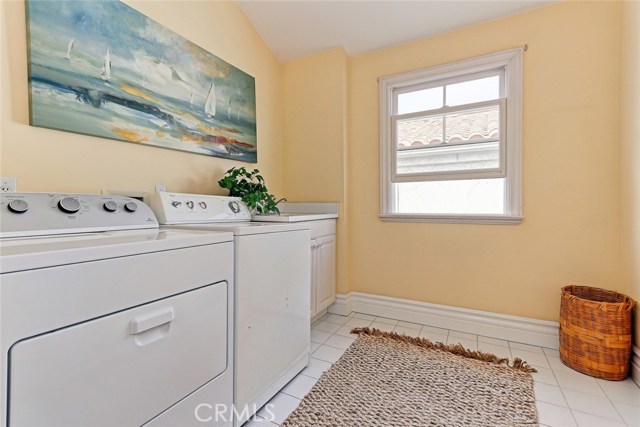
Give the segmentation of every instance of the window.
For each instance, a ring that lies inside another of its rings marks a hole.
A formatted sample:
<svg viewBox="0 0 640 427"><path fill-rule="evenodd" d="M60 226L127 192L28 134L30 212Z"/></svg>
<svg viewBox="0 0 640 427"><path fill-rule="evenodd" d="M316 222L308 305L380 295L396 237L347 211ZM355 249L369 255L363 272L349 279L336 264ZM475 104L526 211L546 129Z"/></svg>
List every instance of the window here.
<svg viewBox="0 0 640 427"><path fill-rule="evenodd" d="M521 113L522 49L516 49L380 79L381 102L381 219L386 220L497 223L521 222Z"/></svg>

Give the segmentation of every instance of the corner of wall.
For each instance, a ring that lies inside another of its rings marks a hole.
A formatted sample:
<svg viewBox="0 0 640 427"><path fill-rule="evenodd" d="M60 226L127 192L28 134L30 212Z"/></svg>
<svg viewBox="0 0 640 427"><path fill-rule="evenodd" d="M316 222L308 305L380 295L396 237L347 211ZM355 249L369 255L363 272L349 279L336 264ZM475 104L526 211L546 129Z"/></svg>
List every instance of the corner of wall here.
<svg viewBox="0 0 640 427"><path fill-rule="evenodd" d="M338 292L347 292L348 241L347 236L347 203L348 199L346 191L348 118L347 114L348 90L348 56L341 46L314 55L284 63L284 164L283 169L285 197L290 201L340 202L340 215L337 228L337 249L338 253L337 278Z"/></svg>
<svg viewBox="0 0 640 427"><path fill-rule="evenodd" d="M637 78L640 73L640 2L624 1L621 6L620 44L621 48L620 63L620 110L621 114L620 153L621 226L621 289L637 301L640 297L640 232L640 125L637 119L640 115L640 83ZM640 317L636 306L634 341L636 346L640 346Z"/></svg>

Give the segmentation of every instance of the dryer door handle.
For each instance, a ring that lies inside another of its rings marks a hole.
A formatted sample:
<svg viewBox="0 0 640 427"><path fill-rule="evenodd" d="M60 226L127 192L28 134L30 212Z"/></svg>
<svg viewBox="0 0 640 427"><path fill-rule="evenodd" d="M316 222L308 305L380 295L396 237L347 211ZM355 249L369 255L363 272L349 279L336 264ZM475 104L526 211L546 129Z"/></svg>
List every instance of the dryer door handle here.
<svg viewBox="0 0 640 427"><path fill-rule="evenodd" d="M168 307L138 316L131 320L130 325L130 334L135 335L170 322L174 320L175 316L173 307Z"/></svg>

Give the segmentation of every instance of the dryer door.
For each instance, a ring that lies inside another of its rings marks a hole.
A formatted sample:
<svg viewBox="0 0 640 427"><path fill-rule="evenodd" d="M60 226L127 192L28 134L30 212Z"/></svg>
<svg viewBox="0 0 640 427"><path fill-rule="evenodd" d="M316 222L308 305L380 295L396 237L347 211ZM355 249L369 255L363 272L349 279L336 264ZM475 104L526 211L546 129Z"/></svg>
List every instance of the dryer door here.
<svg viewBox="0 0 640 427"><path fill-rule="evenodd" d="M227 309L228 283L222 282L21 341L13 346L10 352L9 427L36 426L62 427L113 426L140 426L227 369Z"/></svg>

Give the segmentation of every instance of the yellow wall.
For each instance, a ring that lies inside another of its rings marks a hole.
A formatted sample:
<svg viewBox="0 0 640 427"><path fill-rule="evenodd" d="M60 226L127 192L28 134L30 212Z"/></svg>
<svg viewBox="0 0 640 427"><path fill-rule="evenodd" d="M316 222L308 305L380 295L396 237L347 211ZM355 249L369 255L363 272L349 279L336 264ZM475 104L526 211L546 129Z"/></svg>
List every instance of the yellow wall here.
<svg viewBox="0 0 640 427"><path fill-rule="evenodd" d="M563 2L554 5L412 43L353 58L350 64L348 198L349 280L350 290L549 320L558 319L560 287L573 283L589 284L618 289L620 276L620 203L618 186L619 148L619 38L620 4L616 2ZM379 96L377 78L525 45L530 47L524 55L523 197L525 221L520 225L476 225L381 222L377 217L379 210Z"/></svg>
<svg viewBox="0 0 640 427"><path fill-rule="evenodd" d="M346 151L348 58L343 48L336 48L316 55L287 63L284 67L285 105L284 191L289 201L339 202L341 208L340 217L337 224L337 280L338 292L346 292L347 260L348 251L347 242Z"/></svg>
<svg viewBox="0 0 640 427"><path fill-rule="evenodd" d="M169 150L33 127L29 127L25 16L24 1L4 1L0 3L1 37L1 63L0 88L2 93L0 127L0 170L3 176L17 176L18 190L25 191L99 192L104 189L152 191L156 183L163 184L171 191L223 194L216 182L228 168L241 163L202 155ZM282 193L283 112L282 79L282 67L238 7L231 2L174 1L126 1L130 6L251 75L256 78L258 135L258 164L272 192Z"/></svg>
<svg viewBox="0 0 640 427"><path fill-rule="evenodd" d="M257 78L259 166L272 191L293 201L340 201L338 292L358 291L551 320L558 318L559 287L571 283L584 283L620 290L640 298L638 262L640 255L640 175L638 115L638 3L598 2L564 2L431 38L349 59L341 48L280 65L236 5L230 2L167 2L127 1L131 6ZM523 193L525 222L509 226L392 223L379 221L379 98L377 78L524 45L530 46L524 57ZM215 182L234 161L37 128L28 126L28 110L24 2L0 2L1 35L0 174L18 177L19 190L98 192L103 188L151 191L155 183L163 183L172 191L222 193Z"/></svg>
<svg viewBox="0 0 640 427"><path fill-rule="evenodd" d="M623 291L629 295L637 301L640 297L640 119L640 2L625 2L622 6L621 45L621 150L620 155L621 163L620 174L622 209L622 247L621 251ZM635 334L635 345L640 347L640 316L636 315Z"/></svg>

